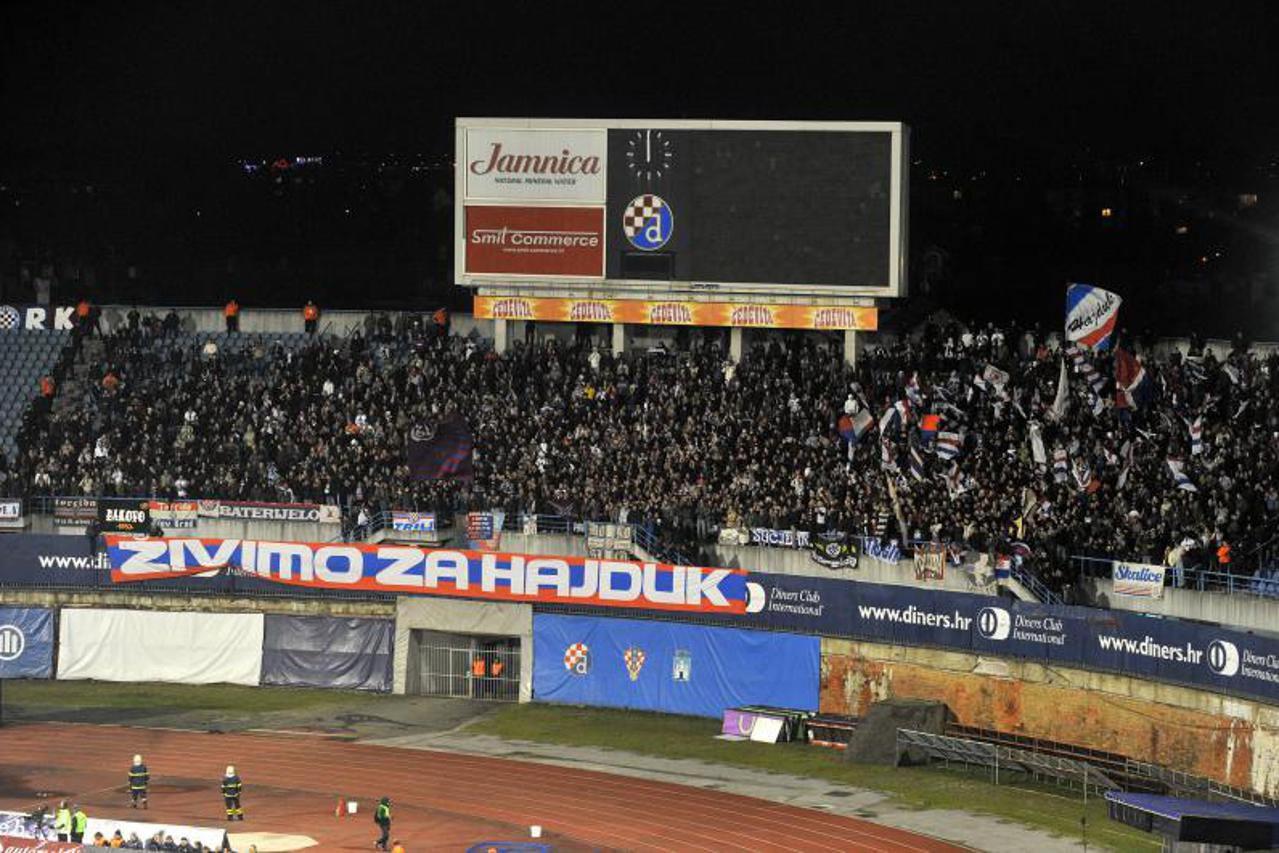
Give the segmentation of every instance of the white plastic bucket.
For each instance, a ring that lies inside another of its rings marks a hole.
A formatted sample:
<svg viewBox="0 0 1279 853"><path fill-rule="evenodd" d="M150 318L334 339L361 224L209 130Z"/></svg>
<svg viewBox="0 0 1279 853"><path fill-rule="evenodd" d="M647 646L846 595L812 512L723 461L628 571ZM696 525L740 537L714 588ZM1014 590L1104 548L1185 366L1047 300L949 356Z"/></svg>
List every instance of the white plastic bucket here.
<svg viewBox="0 0 1279 853"><path fill-rule="evenodd" d="M353 815L357 814L358 810L358 801L351 800L346 802L346 809L348 815Z"/></svg>
<svg viewBox="0 0 1279 853"><path fill-rule="evenodd" d="M538 825L530 825L530 836L535 839L542 837L542 826Z"/></svg>

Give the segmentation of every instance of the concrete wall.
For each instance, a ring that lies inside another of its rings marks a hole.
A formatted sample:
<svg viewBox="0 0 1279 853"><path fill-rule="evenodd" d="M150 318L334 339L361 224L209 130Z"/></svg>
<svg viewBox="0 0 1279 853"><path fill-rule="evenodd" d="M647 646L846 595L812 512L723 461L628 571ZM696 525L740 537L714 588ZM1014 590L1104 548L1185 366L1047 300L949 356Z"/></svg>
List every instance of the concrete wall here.
<svg viewBox="0 0 1279 853"><path fill-rule="evenodd" d="M975 655L843 640L823 639L820 709L825 713L863 715L874 702L891 697L943 701L961 723L1115 752L1279 797L1279 708L1208 692L1115 675Z"/></svg>
<svg viewBox="0 0 1279 853"><path fill-rule="evenodd" d="M400 596L397 601L393 693L405 694L409 681L411 634L412 630L425 630L466 635L484 635L520 638L520 702L527 702L532 700L533 650L532 606L527 604L473 601L445 598Z"/></svg>
<svg viewBox="0 0 1279 853"><path fill-rule="evenodd" d="M257 612L275 614L356 617L391 617L395 615L395 604L391 602L368 602L339 599L288 599L141 593L127 590L79 591L51 590L30 590L7 588L0 590L0 605L15 607L84 607L140 609L165 611L220 612Z"/></svg>
<svg viewBox="0 0 1279 853"><path fill-rule="evenodd" d="M296 542L327 542L339 539L341 532L341 524L331 523L219 519L200 517L196 529L165 528L165 535L172 537L196 536L207 538L222 538ZM24 532L35 534L70 535L83 536L86 530L82 527L55 527L52 515L30 515L30 525Z"/></svg>
<svg viewBox="0 0 1279 853"><path fill-rule="evenodd" d="M243 306L240 315L240 328L241 332L278 333L303 332L304 326L300 305L295 309L274 309ZM226 330L222 306L200 308L178 307L174 309L182 319L184 331L214 332ZM356 328L362 329L367 315L383 313L378 311L325 310L322 304L320 328L331 334L346 335ZM474 319L470 314L453 314L450 319L452 334L465 336L474 330L482 337L491 340L493 336L493 324L491 320ZM104 305L102 321L109 331L127 322L127 314L132 306L122 305ZM170 310L168 306L136 306L140 313L152 312L163 318ZM401 312L387 311L393 320ZM430 312L411 312L418 314Z"/></svg>
<svg viewBox="0 0 1279 853"><path fill-rule="evenodd" d="M1093 601L1097 606L1224 625L1262 633L1273 633L1279 630L1279 599L1261 597L1245 593L1230 593L1171 588L1165 588L1161 599L1114 595L1112 579L1100 578L1090 580Z"/></svg>

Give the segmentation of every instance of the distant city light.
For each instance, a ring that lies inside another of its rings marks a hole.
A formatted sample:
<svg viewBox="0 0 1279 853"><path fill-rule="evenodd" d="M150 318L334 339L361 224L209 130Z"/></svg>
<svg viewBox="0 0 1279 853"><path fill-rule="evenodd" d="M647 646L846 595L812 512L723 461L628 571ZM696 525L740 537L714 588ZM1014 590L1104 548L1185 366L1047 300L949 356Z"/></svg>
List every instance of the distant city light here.
<svg viewBox="0 0 1279 853"><path fill-rule="evenodd" d="M1182 224L1176 226L1174 230L1175 234L1180 235L1184 235L1188 234L1189 228L1186 224Z"/></svg>
<svg viewBox="0 0 1279 853"><path fill-rule="evenodd" d="M1113 215L1113 209L1109 207L1105 207L1101 209L1100 214L1102 218L1111 218Z"/></svg>

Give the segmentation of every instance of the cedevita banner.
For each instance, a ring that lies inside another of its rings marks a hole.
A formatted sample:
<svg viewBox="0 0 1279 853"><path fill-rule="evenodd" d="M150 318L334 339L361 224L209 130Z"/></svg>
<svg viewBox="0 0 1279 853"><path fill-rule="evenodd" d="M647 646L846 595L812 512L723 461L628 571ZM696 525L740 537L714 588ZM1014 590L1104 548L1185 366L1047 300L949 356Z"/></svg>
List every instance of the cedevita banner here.
<svg viewBox="0 0 1279 853"><path fill-rule="evenodd" d="M230 539L164 538L143 539L113 535L105 536L114 583L192 576L223 569L294 586L521 601L540 601L700 612L741 613L747 611L749 595L745 570L678 566L655 563L440 549L385 545L297 543Z"/></svg>
<svg viewBox="0 0 1279 853"><path fill-rule="evenodd" d="M559 322L624 323L646 325L684 325L827 330L855 330L874 331L878 328L877 308L807 305L764 305L752 303L549 298L475 296L473 311L475 318Z"/></svg>

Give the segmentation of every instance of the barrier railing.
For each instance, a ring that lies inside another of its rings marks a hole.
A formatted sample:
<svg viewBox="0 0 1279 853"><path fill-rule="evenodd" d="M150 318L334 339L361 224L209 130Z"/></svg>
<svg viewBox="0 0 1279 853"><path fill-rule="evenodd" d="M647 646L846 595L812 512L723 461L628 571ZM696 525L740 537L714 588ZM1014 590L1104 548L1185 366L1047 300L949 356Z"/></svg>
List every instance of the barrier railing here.
<svg viewBox="0 0 1279 853"><path fill-rule="evenodd" d="M1267 575L1260 568L1249 574L1238 574L1202 568L1166 567L1165 587L1205 592L1213 592L1229 594L1244 594L1262 597L1279 598L1279 571L1273 570ZM1115 559L1077 556L1070 559L1082 577L1111 579Z"/></svg>
<svg viewBox="0 0 1279 853"><path fill-rule="evenodd" d="M1021 566L1014 564L1009 568L1011 576L1029 590L1041 603L1054 604L1063 604L1062 598L1039 580L1032 572Z"/></svg>

